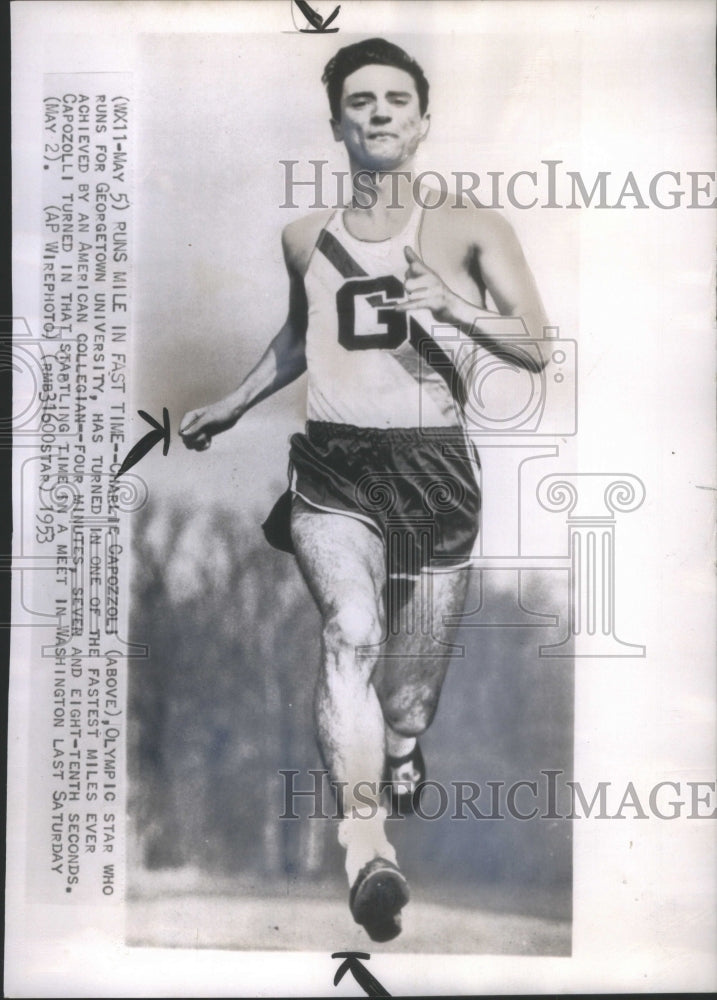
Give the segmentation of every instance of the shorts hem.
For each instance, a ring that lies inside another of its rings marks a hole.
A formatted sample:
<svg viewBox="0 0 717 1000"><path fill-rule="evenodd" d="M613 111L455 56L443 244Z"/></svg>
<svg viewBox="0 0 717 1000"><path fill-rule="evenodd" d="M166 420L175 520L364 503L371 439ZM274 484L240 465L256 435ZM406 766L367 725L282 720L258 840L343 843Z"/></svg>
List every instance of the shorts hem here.
<svg viewBox="0 0 717 1000"><path fill-rule="evenodd" d="M315 509L325 513L336 514L346 516L359 521L365 524L383 541L383 537L378 527L372 519L367 516L342 508L326 506L320 504L312 500L300 491L292 484L291 489L292 493L300 498L307 504Z"/></svg>
<svg viewBox="0 0 717 1000"><path fill-rule="evenodd" d="M311 507L321 512L346 516L366 524L382 542L385 550L385 540L378 527L371 519L363 515L344 509L322 505L310 499L292 485L291 490L292 494L298 497ZM391 579L406 579L417 580L424 574L444 574L467 568L471 565L471 557L466 557L456 564L449 566L422 566L418 573L394 572L389 571L387 575Z"/></svg>

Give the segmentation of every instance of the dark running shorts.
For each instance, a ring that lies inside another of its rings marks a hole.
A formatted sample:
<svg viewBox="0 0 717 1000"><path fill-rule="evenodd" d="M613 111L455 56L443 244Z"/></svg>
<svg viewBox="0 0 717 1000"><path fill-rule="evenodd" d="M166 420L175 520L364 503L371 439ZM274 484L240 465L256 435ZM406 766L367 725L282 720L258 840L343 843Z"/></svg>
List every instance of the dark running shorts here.
<svg viewBox="0 0 717 1000"><path fill-rule="evenodd" d="M318 510L344 514L363 521L380 535L385 542L388 574L394 577L416 577L422 570L447 571L467 564L479 529L480 493L476 478L479 465L477 453L459 428L403 428L377 429L309 420L305 434L292 435L290 453L290 489L280 498L263 526L268 541L275 547L293 553L290 530L291 496L294 492Z"/></svg>

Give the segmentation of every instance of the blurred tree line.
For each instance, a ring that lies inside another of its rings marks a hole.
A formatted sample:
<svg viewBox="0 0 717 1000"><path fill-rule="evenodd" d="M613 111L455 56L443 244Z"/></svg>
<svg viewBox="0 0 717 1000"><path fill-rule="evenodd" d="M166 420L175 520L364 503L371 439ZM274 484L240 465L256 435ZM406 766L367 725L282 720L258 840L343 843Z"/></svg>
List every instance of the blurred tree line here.
<svg viewBox="0 0 717 1000"><path fill-rule="evenodd" d="M149 868L195 865L228 874L240 870L283 871L294 867L313 872L323 863L316 838L323 836L323 823L278 822L283 806L283 782L279 769L322 767L312 729L312 697L319 652L319 619L293 559L271 548L256 529L250 530L234 513L207 503L200 512L177 506L159 509L150 503L138 513L134 526L132 633L135 641L148 644L148 658L133 661L130 683L130 812L141 843L143 862Z"/></svg>

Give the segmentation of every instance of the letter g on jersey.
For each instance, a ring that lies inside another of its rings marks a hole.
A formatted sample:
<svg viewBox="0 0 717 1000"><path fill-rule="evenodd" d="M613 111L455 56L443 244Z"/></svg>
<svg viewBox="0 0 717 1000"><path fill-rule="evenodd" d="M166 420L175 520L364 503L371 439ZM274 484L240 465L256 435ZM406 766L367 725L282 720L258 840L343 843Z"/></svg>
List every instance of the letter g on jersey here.
<svg viewBox="0 0 717 1000"><path fill-rule="evenodd" d="M336 293L336 300L339 324L338 329L339 344L347 350L394 349L403 343L407 336L407 319L405 314L395 311L393 304L404 295L403 285L396 276L388 275L375 278L349 279Z"/></svg>

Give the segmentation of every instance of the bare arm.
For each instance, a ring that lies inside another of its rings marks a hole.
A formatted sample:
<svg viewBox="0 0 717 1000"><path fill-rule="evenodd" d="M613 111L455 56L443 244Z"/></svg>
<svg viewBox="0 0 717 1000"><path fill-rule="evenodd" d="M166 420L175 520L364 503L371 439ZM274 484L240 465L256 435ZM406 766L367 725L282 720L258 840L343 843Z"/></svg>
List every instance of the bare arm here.
<svg viewBox="0 0 717 1000"><path fill-rule="evenodd" d="M491 227L475 249L476 263L501 317L517 317L522 319L530 336L535 339L542 339L544 327L548 321L534 279L513 229L500 215L491 216ZM485 316L476 316L473 321L475 334L490 334L495 332L495 325L491 326L490 318L496 315L485 310Z"/></svg>
<svg viewBox="0 0 717 1000"><path fill-rule="evenodd" d="M456 294L420 259L412 248L405 248L408 265L405 282L407 301L399 307L405 311L417 308L429 308L437 320L454 325L482 346L505 357L512 354L517 365L539 370L545 365L533 362L522 352L511 352L511 343L501 337L501 319L505 317L520 318L531 338L541 339L547 320L534 280L516 236L508 223L496 214L487 219L468 251L474 278L479 272L497 307L498 312L479 307Z"/></svg>
<svg viewBox="0 0 717 1000"><path fill-rule="evenodd" d="M289 241L283 237L284 254L290 279L290 295L287 319L258 362L236 389L221 400L188 412L181 421L179 432L188 448L202 451L208 447L213 436L233 426L248 409L297 379L306 370L305 341L307 325L307 302L303 279L297 268Z"/></svg>

